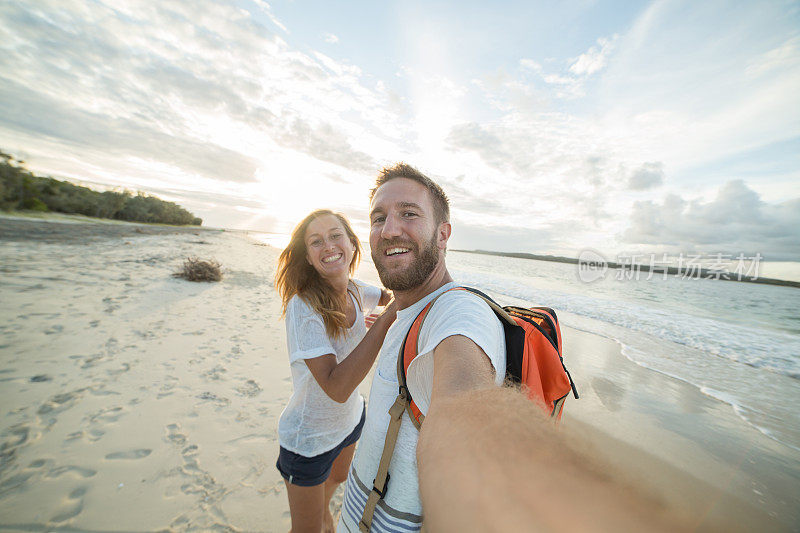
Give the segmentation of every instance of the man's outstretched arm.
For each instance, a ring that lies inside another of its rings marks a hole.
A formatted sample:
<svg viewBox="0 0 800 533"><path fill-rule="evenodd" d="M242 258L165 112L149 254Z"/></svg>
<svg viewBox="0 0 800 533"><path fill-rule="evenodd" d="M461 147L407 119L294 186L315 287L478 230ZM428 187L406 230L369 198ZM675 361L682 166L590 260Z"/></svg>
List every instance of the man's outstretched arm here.
<svg viewBox="0 0 800 533"><path fill-rule="evenodd" d="M483 351L468 338L457 336L444 339L434 353L434 381L430 408L421 430L417 448L420 489L426 529L437 532L460 531L675 531L680 529L657 504L616 481L585 457L570 450L540 408L517 391L494 386L491 365Z"/></svg>

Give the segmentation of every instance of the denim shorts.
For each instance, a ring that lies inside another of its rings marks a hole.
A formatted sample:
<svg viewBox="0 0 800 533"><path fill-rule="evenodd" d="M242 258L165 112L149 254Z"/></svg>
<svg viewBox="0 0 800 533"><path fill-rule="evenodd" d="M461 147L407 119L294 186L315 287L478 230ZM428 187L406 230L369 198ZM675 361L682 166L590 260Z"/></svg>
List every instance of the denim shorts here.
<svg viewBox="0 0 800 533"><path fill-rule="evenodd" d="M330 474L334 462L344 448L356 442L360 437L365 421L365 408L359 422L355 428L341 443L331 450L313 457L306 457L292 452L280 446L279 457L275 465L285 480L292 484L300 486L316 486L326 481Z"/></svg>

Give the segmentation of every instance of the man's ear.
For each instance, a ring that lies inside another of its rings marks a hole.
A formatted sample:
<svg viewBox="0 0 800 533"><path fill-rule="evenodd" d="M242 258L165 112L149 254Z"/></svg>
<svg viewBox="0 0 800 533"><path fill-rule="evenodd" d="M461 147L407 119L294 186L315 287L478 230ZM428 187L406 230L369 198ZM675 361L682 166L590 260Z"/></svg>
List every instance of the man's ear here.
<svg viewBox="0 0 800 533"><path fill-rule="evenodd" d="M437 242L438 248L442 250L446 249L448 240L449 240L452 230L450 222L441 222L437 230Z"/></svg>

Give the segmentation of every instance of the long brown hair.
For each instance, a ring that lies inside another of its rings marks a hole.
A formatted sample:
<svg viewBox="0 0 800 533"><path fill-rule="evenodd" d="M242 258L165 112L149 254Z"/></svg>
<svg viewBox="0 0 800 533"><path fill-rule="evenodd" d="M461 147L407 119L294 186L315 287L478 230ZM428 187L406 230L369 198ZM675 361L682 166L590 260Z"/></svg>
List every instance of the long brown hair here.
<svg viewBox="0 0 800 533"><path fill-rule="evenodd" d="M307 250L305 242L306 231L311 222L320 216L331 215L336 217L341 223L354 249L353 258L349 266L349 271L352 276L360 260L361 252L360 243L345 216L327 209L322 209L314 211L304 218L293 230L289 244L280 254L275 281L276 286L282 301L282 315L285 314L288 303L294 295L298 295L318 313L322 316L328 337L341 337L348 327L345 310L345 301L341 295L336 293L333 288L316 270L307 260Z"/></svg>

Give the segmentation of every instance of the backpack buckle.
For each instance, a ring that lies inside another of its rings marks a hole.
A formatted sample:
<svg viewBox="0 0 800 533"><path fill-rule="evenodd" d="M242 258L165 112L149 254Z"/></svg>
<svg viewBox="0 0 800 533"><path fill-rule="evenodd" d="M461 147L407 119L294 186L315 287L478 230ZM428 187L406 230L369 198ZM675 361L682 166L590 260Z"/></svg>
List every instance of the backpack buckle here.
<svg viewBox="0 0 800 533"><path fill-rule="evenodd" d="M382 491L377 488L375 484L376 479L373 480L372 492L374 492L380 496L380 499L384 499L387 491L390 478L390 474L391 473L387 472L383 490Z"/></svg>

